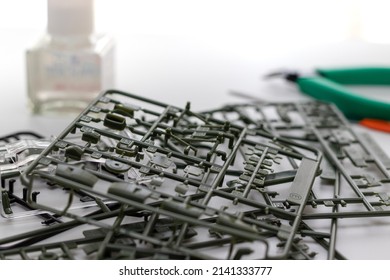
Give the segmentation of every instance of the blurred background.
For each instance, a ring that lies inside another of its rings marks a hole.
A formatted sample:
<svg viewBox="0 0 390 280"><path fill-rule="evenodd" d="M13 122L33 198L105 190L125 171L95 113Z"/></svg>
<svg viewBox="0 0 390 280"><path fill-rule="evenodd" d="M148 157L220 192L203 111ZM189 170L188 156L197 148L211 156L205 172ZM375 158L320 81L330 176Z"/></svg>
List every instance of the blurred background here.
<svg viewBox="0 0 390 280"><path fill-rule="evenodd" d="M234 0L95 0L95 32L112 34L116 42L115 69L115 88L182 107L191 100L193 110L198 111L215 108L227 103L248 101L228 93L232 91L243 93L255 98L273 101L308 99L294 87L280 79L265 81L261 77L275 69L286 68L309 71L317 67L367 65L381 65L390 66L389 3L384 0ZM2 106L0 112L0 135L22 130L31 130L47 136L57 135L75 118L68 116L54 116L48 117L30 114L28 108L25 52L46 32L47 16L47 0L13 0L0 2L0 92ZM380 231L382 238L356 246L362 236L370 236L369 228L345 237L341 243L363 259L380 251L388 238L388 231ZM381 146L389 147L389 134L370 131ZM382 91L369 89L369 95L390 101L387 88Z"/></svg>
<svg viewBox="0 0 390 280"><path fill-rule="evenodd" d="M264 83L261 78L264 73L280 68L305 69L338 65L390 65L390 36L387 29L390 24L387 1L381 0L276 0L272 1L254 0L147 0L141 1L95 0L95 32L110 33L116 41L115 88L158 99L181 107L188 100L192 101L195 109L202 110L220 106L222 101L238 100L227 93L232 90L244 92L260 98L279 100L301 97L293 87L290 93L285 93L285 84L279 81ZM27 110L25 51L45 33L47 21L47 11L46 0L15 0L2 2L0 10L0 33L1 39L0 70L3 75L0 79L1 95L12 112L23 112ZM29 125L29 115L22 121L16 120L12 127L5 121L0 121L3 127L13 128ZM281 94L268 94L270 87L273 92L280 90ZM6 109L3 115L10 112Z"/></svg>

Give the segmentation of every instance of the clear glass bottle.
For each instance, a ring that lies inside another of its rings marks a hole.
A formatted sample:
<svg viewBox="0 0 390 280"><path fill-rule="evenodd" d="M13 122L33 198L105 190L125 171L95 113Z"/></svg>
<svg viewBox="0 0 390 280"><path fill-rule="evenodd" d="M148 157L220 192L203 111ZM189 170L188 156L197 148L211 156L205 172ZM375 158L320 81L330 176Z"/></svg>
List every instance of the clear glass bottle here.
<svg viewBox="0 0 390 280"><path fill-rule="evenodd" d="M27 70L28 96L33 113L57 113L80 112L100 91L113 87L114 81L114 42L112 38L106 35L93 35L93 0L48 0L48 19L47 34L33 47L26 52Z"/></svg>

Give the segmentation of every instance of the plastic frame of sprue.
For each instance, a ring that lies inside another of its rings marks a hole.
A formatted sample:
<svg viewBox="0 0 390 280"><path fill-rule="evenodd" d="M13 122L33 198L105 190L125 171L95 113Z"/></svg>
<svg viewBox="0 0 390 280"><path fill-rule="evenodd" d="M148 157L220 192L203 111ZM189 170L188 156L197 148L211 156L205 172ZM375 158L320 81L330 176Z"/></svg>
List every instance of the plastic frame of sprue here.
<svg viewBox="0 0 390 280"><path fill-rule="evenodd" d="M311 259L315 258L342 259L346 258L336 245L340 219L389 216L387 157L379 147L356 134L334 106L318 102L301 103L235 104L200 113L192 111L189 103L180 108L124 92L112 90L101 93L27 168L20 179L27 190L26 199L28 206L55 217L49 228L41 228L0 239L1 258L48 259L129 259L149 258L160 259ZM38 245L34 243L77 230L80 236Z"/></svg>

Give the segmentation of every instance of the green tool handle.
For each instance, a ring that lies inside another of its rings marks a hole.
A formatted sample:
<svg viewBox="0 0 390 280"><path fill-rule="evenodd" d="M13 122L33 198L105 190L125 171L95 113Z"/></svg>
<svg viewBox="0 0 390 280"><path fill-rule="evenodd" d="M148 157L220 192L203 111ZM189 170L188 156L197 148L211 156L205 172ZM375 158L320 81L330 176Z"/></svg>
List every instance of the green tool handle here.
<svg viewBox="0 0 390 280"><path fill-rule="evenodd" d="M365 118L379 119L386 120L390 120L390 104L365 97L350 91L336 82L334 82L326 78L320 77L299 77L296 81L301 91L317 99L333 103L344 113L347 118L358 120ZM389 76L388 81L390 85L390 67L389 70ZM340 77L344 75L338 73ZM343 78L344 81L349 79ZM367 77L365 81L368 81Z"/></svg>
<svg viewBox="0 0 390 280"><path fill-rule="evenodd" d="M337 83L348 85L390 85L390 67L358 67L356 68L345 68L323 69L317 69L317 72L319 75L329 79Z"/></svg>

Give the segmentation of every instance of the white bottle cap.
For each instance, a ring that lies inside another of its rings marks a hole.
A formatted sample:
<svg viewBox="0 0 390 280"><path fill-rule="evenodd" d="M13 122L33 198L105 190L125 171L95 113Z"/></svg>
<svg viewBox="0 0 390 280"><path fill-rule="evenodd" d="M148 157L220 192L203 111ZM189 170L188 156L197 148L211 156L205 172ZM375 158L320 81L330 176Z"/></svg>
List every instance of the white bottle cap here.
<svg viewBox="0 0 390 280"><path fill-rule="evenodd" d="M94 23L93 0L47 0L48 6L48 21L47 30L50 35L55 36L87 36L93 32L94 27Z"/></svg>

